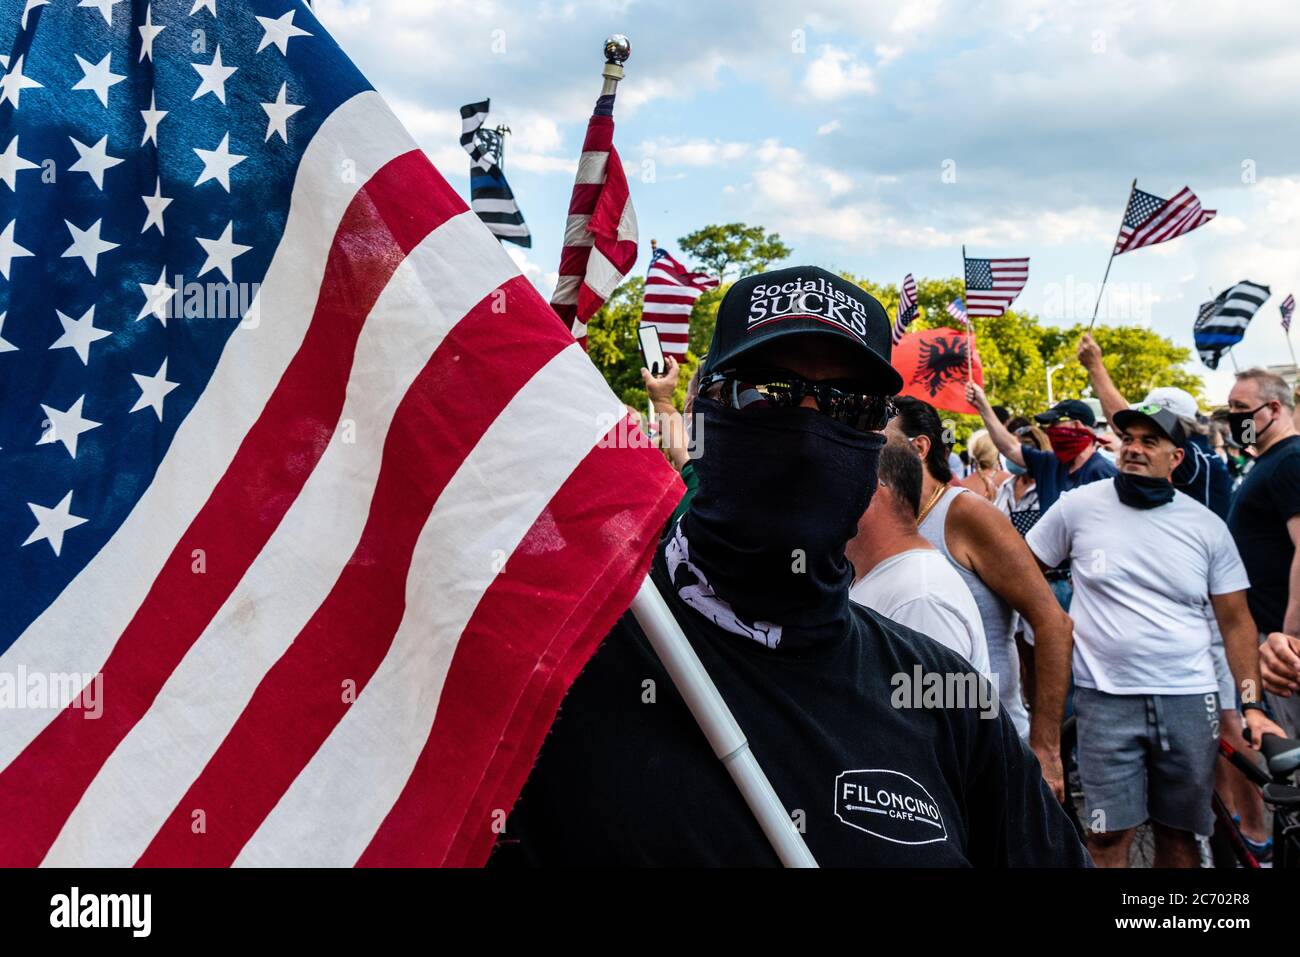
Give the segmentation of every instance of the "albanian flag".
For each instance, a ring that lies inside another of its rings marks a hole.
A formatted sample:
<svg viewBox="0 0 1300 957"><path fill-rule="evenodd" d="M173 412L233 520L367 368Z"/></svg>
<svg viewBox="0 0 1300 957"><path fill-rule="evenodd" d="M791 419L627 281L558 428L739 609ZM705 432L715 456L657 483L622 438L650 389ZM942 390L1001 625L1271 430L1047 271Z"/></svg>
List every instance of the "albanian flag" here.
<svg viewBox="0 0 1300 957"><path fill-rule="evenodd" d="M965 401L965 389L967 378L967 344L974 346L974 337L950 328L938 328L906 334L893 350L892 363L903 379L904 386L900 394L921 399L940 409L967 414L977 414L977 410ZM983 386L982 366L976 350L973 355L972 380Z"/></svg>

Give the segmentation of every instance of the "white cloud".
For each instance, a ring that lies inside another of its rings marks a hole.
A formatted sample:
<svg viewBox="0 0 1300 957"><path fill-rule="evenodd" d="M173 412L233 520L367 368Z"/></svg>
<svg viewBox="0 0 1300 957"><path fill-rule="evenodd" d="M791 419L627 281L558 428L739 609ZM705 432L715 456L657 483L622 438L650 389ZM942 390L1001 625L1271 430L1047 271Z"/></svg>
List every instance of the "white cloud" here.
<svg viewBox="0 0 1300 957"><path fill-rule="evenodd" d="M517 151L507 153L506 165L509 170L520 169L535 173L562 173L569 177L573 176L577 168L577 158L564 156L549 156L531 152Z"/></svg>
<svg viewBox="0 0 1300 957"><path fill-rule="evenodd" d="M1114 211L1086 205L1023 217L1010 212L992 215L953 196L941 194L935 206L904 206L905 187L896 176L881 175L862 181L824 162L799 149L768 138L753 152L757 163L752 173L751 218L796 240L818 240L847 249L870 252L880 248L933 249L953 248L965 243L983 250L1012 252L1044 246L1065 246L1082 243L1106 248L1114 234Z"/></svg>
<svg viewBox="0 0 1300 957"><path fill-rule="evenodd" d="M905 52L903 46L895 45L877 44L874 49L877 59L877 66L881 69L900 56Z"/></svg>
<svg viewBox="0 0 1300 957"><path fill-rule="evenodd" d="M689 139L662 137L657 139L643 141L638 148L641 156L652 160L657 164L667 166L709 167L736 161L751 151L751 144L743 142L729 142L716 139Z"/></svg>
<svg viewBox="0 0 1300 957"><path fill-rule="evenodd" d="M858 62L848 53L827 44L821 48L820 55L809 65L803 80L803 90L815 100L826 101L838 99L854 94L869 94L875 92L875 85L870 67L866 64Z"/></svg>
<svg viewBox="0 0 1300 957"><path fill-rule="evenodd" d="M841 125L839 120L835 119L819 126L817 130L817 135L821 136L829 134L840 129Z"/></svg>
<svg viewBox="0 0 1300 957"><path fill-rule="evenodd" d="M931 26L938 22L943 5L942 0L910 0L901 5L891 24L891 28L895 33L904 34Z"/></svg>
<svg viewBox="0 0 1300 957"><path fill-rule="evenodd" d="M553 291L558 278L558 273L554 272L547 273L529 258L528 251L514 244L502 244L504 248L522 274L548 299Z"/></svg>

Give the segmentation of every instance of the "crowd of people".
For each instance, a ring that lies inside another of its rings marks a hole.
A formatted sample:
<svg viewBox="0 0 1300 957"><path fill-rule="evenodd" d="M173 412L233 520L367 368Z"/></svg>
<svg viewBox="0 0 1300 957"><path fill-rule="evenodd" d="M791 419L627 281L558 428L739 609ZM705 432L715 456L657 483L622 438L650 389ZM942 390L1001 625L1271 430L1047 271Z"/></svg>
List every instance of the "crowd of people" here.
<svg viewBox="0 0 1300 957"><path fill-rule="evenodd" d="M1300 446L1295 396L1284 380L1259 368L1239 372L1222 414L1206 417L1191 394L1174 387L1153 388L1136 403L1118 392L1090 335L1077 346L1093 392L1015 417L969 382L966 396L984 424L957 453L950 423L921 399L899 396L903 383L890 362L890 322L881 304L854 284L812 266L742 278L724 296L711 346L677 411L678 364L656 377L643 369L662 447L688 489L653 559L652 578L744 730L778 794L821 864L1126 866L1135 828L1151 825L1157 866L1197 866L1216 784L1257 855L1267 859L1270 838L1258 792L1217 758L1219 735L1247 754L1265 734L1300 736ZM772 853L630 614L624 616L571 689L494 853L493 863L772 864ZM1060 748L1062 722L1075 715L1084 841L1061 805L1069 799ZM954 678L972 674L993 700L953 700Z"/></svg>

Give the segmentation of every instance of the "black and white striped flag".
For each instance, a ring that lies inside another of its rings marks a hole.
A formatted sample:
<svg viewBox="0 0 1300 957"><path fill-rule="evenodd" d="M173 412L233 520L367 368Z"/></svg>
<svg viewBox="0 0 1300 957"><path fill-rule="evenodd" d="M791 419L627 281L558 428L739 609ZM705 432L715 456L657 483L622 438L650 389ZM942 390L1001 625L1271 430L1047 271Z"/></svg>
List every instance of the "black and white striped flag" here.
<svg viewBox="0 0 1300 957"><path fill-rule="evenodd" d="M1269 298L1272 290L1267 286L1243 280L1221 293L1214 300L1201 304L1194 326L1194 341L1202 362L1210 369L1215 369L1224 354L1243 339L1247 326L1262 304Z"/></svg>
<svg viewBox="0 0 1300 957"><path fill-rule="evenodd" d="M489 99L461 107L462 127L461 144L470 156L471 168L471 208L498 240L512 242L524 247L531 247L531 235L502 171L503 138L500 131L482 128L489 109Z"/></svg>

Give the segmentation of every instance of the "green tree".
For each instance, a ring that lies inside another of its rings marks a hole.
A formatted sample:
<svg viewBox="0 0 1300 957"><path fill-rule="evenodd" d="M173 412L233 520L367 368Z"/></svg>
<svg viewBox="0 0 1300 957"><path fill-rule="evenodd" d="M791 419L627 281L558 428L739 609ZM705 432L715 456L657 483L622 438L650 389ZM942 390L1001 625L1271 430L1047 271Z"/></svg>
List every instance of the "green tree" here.
<svg viewBox="0 0 1300 957"><path fill-rule="evenodd" d="M764 271L773 263L786 259L793 252L776 233L769 233L761 227L737 223L709 225L678 239L679 247L709 273L725 281Z"/></svg>
<svg viewBox="0 0 1300 957"><path fill-rule="evenodd" d="M678 239L679 247L696 263L695 267L721 279L720 288L705 292L696 303L691 316L689 349L696 356L704 356L711 342L719 305L735 279L763 271L773 264L789 257L793 251L776 233L767 233L763 228L739 223L709 225Z"/></svg>
<svg viewBox="0 0 1300 957"><path fill-rule="evenodd" d="M1174 386L1188 391L1198 402L1202 400L1203 383L1200 377L1185 370L1183 366L1191 357L1190 349L1180 346L1142 326L1097 326L1091 332L1103 351L1104 363L1120 393L1131 403L1141 400L1150 389L1159 386ZM1087 385L1087 373L1077 361L1076 346L1087 326L1079 324L1065 330L1051 328L1044 330L1043 349L1052 364L1065 366L1055 376L1053 381L1055 397L1060 398L1091 393Z"/></svg>

